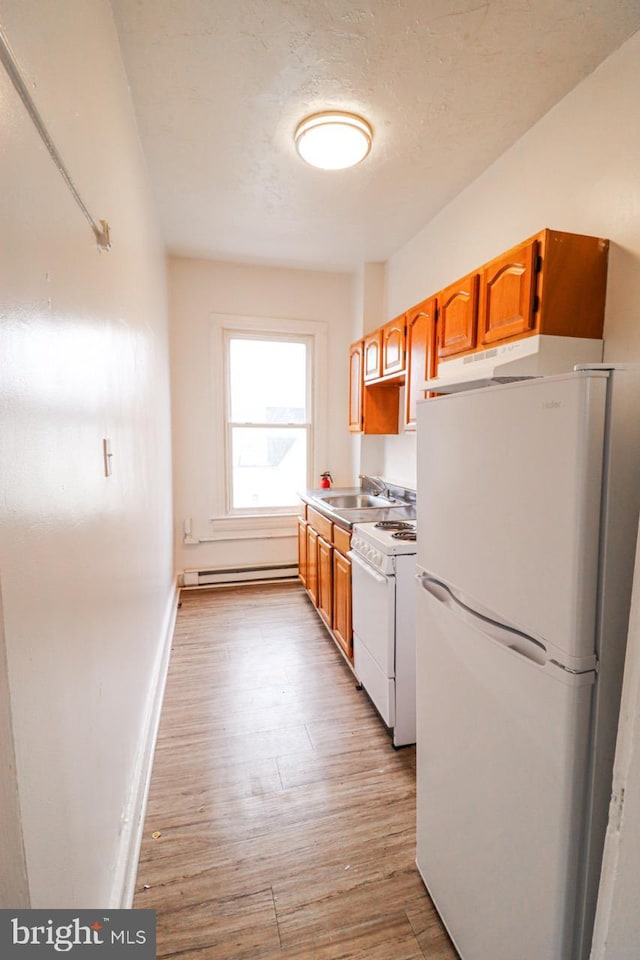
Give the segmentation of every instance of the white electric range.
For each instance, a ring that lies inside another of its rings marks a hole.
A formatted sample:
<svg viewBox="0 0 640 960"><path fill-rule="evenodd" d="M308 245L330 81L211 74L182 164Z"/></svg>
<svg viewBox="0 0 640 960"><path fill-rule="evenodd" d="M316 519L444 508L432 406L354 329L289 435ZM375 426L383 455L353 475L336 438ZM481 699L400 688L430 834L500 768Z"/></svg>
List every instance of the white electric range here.
<svg viewBox="0 0 640 960"><path fill-rule="evenodd" d="M349 556L352 562L352 594L354 669L356 676L370 697L392 735L394 747L415 743L415 564L416 544L415 521L383 521L382 524L364 523L354 525Z"/></svg>

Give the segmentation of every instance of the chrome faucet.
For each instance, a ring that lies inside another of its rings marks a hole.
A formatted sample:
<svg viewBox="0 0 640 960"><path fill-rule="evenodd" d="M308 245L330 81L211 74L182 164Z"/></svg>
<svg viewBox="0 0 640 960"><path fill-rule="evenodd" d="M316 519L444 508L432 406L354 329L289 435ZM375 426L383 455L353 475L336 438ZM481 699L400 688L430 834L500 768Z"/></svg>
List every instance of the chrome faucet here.
<svg viewBox="0 0 640 960"><path fill-rule="evenodd" d="M362 486L364 490L366 483L371 491L375 495L384 495L386 491L386 483L378 477L373 477L366 475L359 475L359 479L363 481Z"/></svg>

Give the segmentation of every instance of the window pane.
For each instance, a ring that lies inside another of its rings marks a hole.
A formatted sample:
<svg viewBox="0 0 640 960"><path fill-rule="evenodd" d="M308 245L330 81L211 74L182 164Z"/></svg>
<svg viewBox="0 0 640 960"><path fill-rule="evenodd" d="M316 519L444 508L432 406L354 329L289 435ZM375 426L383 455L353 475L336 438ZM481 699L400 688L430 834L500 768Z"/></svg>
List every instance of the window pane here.
<svg viewBox="0 0 640 960"><path fill-rule="evenodd" d="M232 427L232 505L234 509L291 506L297 502L297 492L307 486L307 431L303 428L262 428Z"/></svg>
<svg viewBox="0 0 640 960"><path fill-rule="evenodd" d="M238 339L230 339L229 347L230 418L232 422L285 423L304 423L308 420L306 408L307 387L306 382L306 347L304 343L274 340Z"/></svg>

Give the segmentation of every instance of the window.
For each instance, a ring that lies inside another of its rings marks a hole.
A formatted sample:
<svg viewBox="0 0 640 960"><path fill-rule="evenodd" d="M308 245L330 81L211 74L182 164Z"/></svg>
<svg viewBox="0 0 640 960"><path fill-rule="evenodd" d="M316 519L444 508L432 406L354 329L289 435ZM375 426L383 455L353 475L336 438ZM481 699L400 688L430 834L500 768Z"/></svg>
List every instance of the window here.
<svg viewBox="0 0 640 960"><path fill-rule="evenodd" d="M311 416L312 338L274 335L260 333L227 331L225 348L227 501L229 513L269 513L290 511L297 503L297 492L309 485L313 445Z"/></svg>

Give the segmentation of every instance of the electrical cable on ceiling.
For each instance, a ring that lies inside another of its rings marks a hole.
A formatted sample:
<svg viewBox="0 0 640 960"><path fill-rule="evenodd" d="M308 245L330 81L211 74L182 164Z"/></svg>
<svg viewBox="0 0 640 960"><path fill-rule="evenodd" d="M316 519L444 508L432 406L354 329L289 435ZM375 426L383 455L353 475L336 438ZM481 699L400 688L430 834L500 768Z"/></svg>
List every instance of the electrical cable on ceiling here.
<svg viewBox="0 0 640 960"><path fill-rule="evenodd" d="M76 201L91 226L96 238L99 250L106 251L110 249L110 236L108 223L104 220L97 221L91 214L83 201L52 140L41 116L28 90L6 36L0 27L0 58L14 87L19 95L31 118L43 142Z"/></svg>

